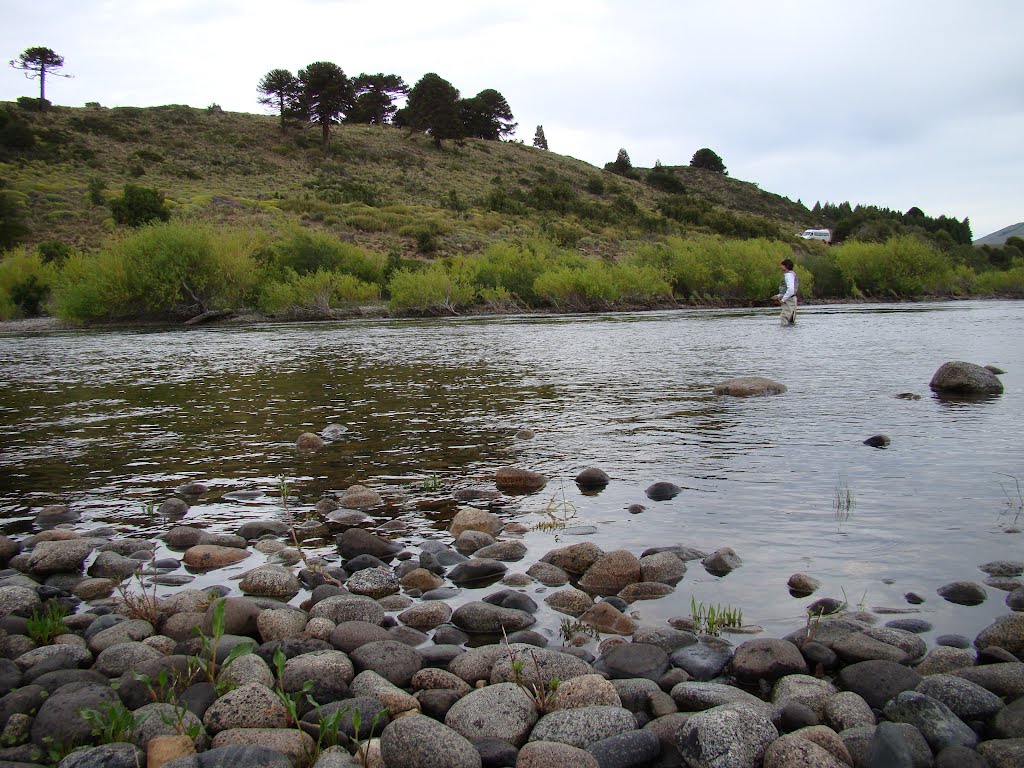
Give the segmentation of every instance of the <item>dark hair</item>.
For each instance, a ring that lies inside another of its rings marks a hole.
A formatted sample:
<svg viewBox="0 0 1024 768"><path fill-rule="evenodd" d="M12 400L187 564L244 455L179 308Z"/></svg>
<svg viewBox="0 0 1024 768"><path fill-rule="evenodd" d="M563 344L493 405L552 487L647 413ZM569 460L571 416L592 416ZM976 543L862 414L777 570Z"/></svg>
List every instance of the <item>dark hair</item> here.
<svg viewBox="0 0 1024 768"><path fill-rule="evenodd" d="M785 266L787 270L793 270L794 266L793 261L787 258L781 261L781 265Z"/></svg>

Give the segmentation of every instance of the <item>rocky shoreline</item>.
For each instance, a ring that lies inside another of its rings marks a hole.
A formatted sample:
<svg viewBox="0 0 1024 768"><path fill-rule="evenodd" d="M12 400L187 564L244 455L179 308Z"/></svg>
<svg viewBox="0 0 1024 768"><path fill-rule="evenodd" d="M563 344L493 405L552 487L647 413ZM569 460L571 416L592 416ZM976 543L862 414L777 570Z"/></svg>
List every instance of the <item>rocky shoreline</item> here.
<svg viewBox="0 0 1024 768"><path fill-rule="evenodd" d="M390 768L497 766L821 767L1016 766L1024 764L1024 617L1024 587L1007 592L1009 612L973 638L945 635L931 648L916 634L931 627L906 616L886 622L827 597L814 602L806 623L782 639L728 635L705 615L678 616L659 626L644 626L631 615L631 603L671 594L690 566L721 575L742 564L731 548L709 554L683 544L607 552L588 542L552 549L523 573L509 569L527 553L519 537L527 527L480 508L464 505L451 521L448 541L426 540L410 548L369 527L366 511L380 502L374 491L357 486L317 504L316 515L337 531L338 565L305 554L293 526L281 520L249 521L230 534L175 524L157 540L116 536L113 530L79 528L67 507L44 508L35 518L40 532L19 540L0 536L0 652L0 766L204 768L226 765L337 768L362 764ZM495 487L464 491L463 503L542 486L546 478L520 468L499 470ZM267 561L243 571L233 587L187 588L191 572L214 573L261 553ZM534 630L538 590L546 608L565 616L559 639ZM1024 571L1024 563L1002 561L981 566L1009 590ZM161 505L165 515L186 507L192 487ZM789 587L805 594L817 588L814 578L795 573ZM945 599L969 602L972 585L950 585ZM608 481L593 467L576 478L582 487ZM481 597L453 608L446 600L471 589ZM647 489L652 499L672 491L666 483ZM175 588L162 599L151 584Z"/></svg>

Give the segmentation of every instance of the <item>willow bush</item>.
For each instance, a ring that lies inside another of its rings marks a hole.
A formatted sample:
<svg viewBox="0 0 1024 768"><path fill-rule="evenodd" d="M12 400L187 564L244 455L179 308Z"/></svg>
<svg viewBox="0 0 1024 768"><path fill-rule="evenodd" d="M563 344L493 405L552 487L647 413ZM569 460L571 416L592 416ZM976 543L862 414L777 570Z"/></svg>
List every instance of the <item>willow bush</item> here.
<svg viewBox="0 0 1024 768"><path fill-rule="evenodd" d="M380 296L379 286L360 280L353 275L325 270L301 275L291 270L283 279L266 281L261 287L258 303L259 309L268 314L295 317L332 317L336 311L379 300Z"/></svg>
<svg viewBox="0 0 1024 768"><path fill-rule="evenodd" d="M649 305L671 300L672 296L671 286L661 270L652 266L624 263L608 263L595 259L588 259L581 267L560 266L539 275L534 282L534 291L542 302L561 310L579 311L595 309L607 309L619 305Z"/></svg>
<svg viewBox="0 0 1024 768"><path fill-rule="evenodd" d="M913 236L901 235L890 239L883 243L848 241L834 248L836 264L854 296L864 295L877 298L886 297L900 298L934 294L959 292L964 276L958 276L949 257L932 245Z"/></svg>
<svg viewBox="0 0 1024 768"><path fill-rule="evenodd" d="M326 233L311 231L296 227L284 238L274 243L272 249L274 260L278 266L291 270L300 275L315 272L319 270L349 274L366 283L379 283L383 279L386 259L382 254L372 252Z"/></svg>
<svg viewBox="0 0 1024 768"><path fill-rule="evenodd" d="M40 315L56 277L56 269L53 264L46 263L37 251L31 251L24 247L19 247L4 254L0 260L0 320Z"/></svg>
<svg viewBox="0 0 1024 768"><path fill-rule="evenodd" d="M458 270L454 272L446 262L439 260L420 270L400 269L392 274L387 287L390 298L388 305L392 311L420 314L452 314L460 309L473 306L477 299L477 289L465 274L460 274ZM463 266L467 263L463 261L456 266Z"/></svg>
<svg viewBox="0 0 1024 768"><path fill-rule="evenodd" d="M257 255L264 246L265 236L258 232L208 227L173 222L148 225L114 238L96 254L72 254L64 264L54 289L52 309L59 318L72 321L125 318L189 316L205 310L242 308L251 301L257 278Z"/></svg>

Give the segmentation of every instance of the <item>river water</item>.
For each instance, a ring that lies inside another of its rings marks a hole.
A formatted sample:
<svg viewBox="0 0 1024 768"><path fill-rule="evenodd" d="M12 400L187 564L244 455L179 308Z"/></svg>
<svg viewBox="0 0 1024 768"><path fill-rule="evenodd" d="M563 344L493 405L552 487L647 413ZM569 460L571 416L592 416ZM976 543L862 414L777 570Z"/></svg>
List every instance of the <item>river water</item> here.
<svg viewBox="0 0 1024 768"><path fill-rule="evenodd" d="M450 494L467 486L492 488L495 469L512 464L548 475L547 488L531 496L503 498L492 509L528 525L544 521L552 499L560 516L574 510L569 532L534 530L524 536L531 553L511 570L525 570L549 549L584 540L639 553L647 547L683 543L708 550L731 545L745 563L723 579L708 574L695 562L672 596L632 605L645 622L690 614L690 599L742 608L745 620L778 635L801 625L805 605L818 596L847 597L852 605L909 609L903 594L913 590L927 599L916 615L935 624L934 633L974 633L1007 610L997 588L980 607L948 604L934 590L952 580L984 581L979 565L997 559L1024 559L1024 513L1015 480L1024 478L1024 301L802 307L796 327L780 327L770 310L687 310L597 315L345 321L334 323L0 334L0 517L7 534L28 534L37 507L61 501L82 512L85 526L108 525L128 534L157 535L169 526L146 505L164 500L183 482L199 479L211 487L182 521L231 532L244 520L283 516L279 480L286 477L295 509L308 510L324 492L363 482L387 499L372 523L400 520L408 526L398 537L412 547L426 536L440 538L457 505ZM927 385L936 368L949 359L1003 367L1004 395L979 401L949 402L934 398ZM714 384L739 375L767 375L789 386L782 396L738 400L711 395ZM338 424L348 431L315 455L297 452L296 437ZM572 480L586 466L602 467L613 479L598 495L583 495ZM799 570L824 582L815 598L790 597L785 580ZM670 501L650 502L643 491L655 481L671 481L684 490ZM886 449L868 448L862 440L880 432L892 438ZM265 494L242 502L223 496L240 489ZM332 553L330 537L309 541L312 551ZM476 599L491 590L468 590L458 599ZM557 619L542 614L541 627L557 627ZM533 439L516 438L522 428L534 431Z"/></svg>

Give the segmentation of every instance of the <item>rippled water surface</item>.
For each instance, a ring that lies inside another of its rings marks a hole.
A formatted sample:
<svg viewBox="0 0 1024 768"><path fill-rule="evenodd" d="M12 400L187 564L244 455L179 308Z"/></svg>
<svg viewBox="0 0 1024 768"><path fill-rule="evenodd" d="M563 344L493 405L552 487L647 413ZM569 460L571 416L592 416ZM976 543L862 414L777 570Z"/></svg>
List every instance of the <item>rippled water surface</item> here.
<svg viewBox="0 0 1024 768"><path fill-rule="evenodd" d="M1004 593L988 587L989 601L978 607L951 606L934 589L955 579L984 580L978 565L996 559L1024 559L1024 516L1014 479L1024 477L1024 349L1021 301L935 304L806 307L796 328L780 328L769 311L689 310L631 314L357 322L161 330L0 334L0 510L8 534L31 532L34 509L53 502L69 502L91 523L155 536L170 524L146 510L189 479L212 486L183 520L231 531L243 520L282 516L278 479L286 476L297 510L309 509L324 492L363 482L382 492L388 503L374 520L400 519L409 525L402 539L412 546L426 535L440 537L455 506L450 492L465 486L493 487L494 469L509 464L537 470L552 478L543 492L502 500L494 510L533 525L554 496L605 550L685 543L706 549L733 546L745 565L722 579L708 575L696 562L670 597L633 605L645 621L690 614L690 598L742 607L745 619L780 633L798 626L806 602L789 596L785 580L799 570L823 580L820 593L875 607L908 608L902 595L912 590L928 598L920 613L941 631L972 634L1004 611ZM1003 396L974 402L944 402L932 396L927 383L940 364L955 358L1005 368ZM711 388L729 377L750 374L773 377L790 387L783 396L749 399L714 397ZM293 448L298 434L340 423L348 431L317 454L302 455ZM524 570L548 550L582 538L537 530L524 535L531 554L512 569ZM586 465L603 468L613 481L597 496L583 496L572 480ZM672 481L684 491L671 501L651 502L643 492L654 481ZM235 490L262 490L266 495L244 503L222 497ZM876 432L892 437L884 451L861 443ZM834 507L848 488L853 503L848 515ZM522 427L536 432L530 441L514 437ZM625 507L639 502L647 510L631 515ZM920 400L896 399L903 391L919 394ZM329 553L328 538L310 546Z"/></svg>

